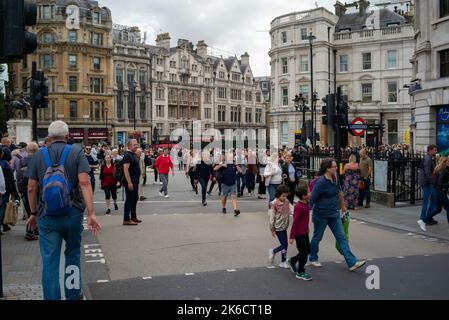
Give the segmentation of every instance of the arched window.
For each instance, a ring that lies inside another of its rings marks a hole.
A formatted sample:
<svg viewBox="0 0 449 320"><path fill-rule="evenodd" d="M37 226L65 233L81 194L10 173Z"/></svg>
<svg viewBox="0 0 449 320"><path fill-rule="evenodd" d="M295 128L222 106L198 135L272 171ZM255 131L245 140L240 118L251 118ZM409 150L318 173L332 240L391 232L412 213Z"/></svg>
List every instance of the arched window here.
<svg viewBox="0 0 449 320"><path fill-rule="evenodd" d="M187 103L188 101L188 96L186 91L181 91L180 100L182 102Z"/></svg>
<svg viewBox="0 0 449 320"><path fill-rule="evenodd" d="M176 94L175 90L169 90L168 96L168 100L171 102L175 102L177 100L176 98Z"/></svg>
<svg viewBox="0 0 449 320"><path fill-rule="evenodd" d="M51 32L43 32L41 35L40 39L41 43L46 43L44 44L53 43L55 42L55 35Z"/></svg>

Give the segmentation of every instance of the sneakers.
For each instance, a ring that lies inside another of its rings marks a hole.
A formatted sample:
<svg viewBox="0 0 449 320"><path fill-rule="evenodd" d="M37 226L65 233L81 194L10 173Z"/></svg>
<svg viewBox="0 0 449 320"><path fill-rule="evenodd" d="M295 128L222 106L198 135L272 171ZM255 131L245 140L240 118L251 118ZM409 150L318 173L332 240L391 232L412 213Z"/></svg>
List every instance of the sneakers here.
<svg viewBox="0 0 449 320"><path fill-rule="evenodd" d="M166 193L165 198L169 198L169 195L167 194Z"/></svg>
<svg viewBox="0 0 449 320"><path fill-rule="evenodd" d="M290 268L288 264L286 263L288 262L281 262L279 265L280 268L285 268L286 269Z"/></svg>
<svg viewBox="0 0 449 320"><path fill-rule="evenodd" d="M287 258L287 263L289 267L293 273L297 273L297 269L295 265L291 263L291 258L289 258L288 260Z"/></svg>
<svg viewBox="0 0 449 320"><path fill-rule="evenodd" d="M357 261L353 266L349 268L349 271L354 271L359 268L363 266L364 264L365 266L366 261L364 260L360 260L362 261Z"/></svg>
<svg viewBox="0 0 449 320"><path fill-rule="evenodd" d="M117 211L119 209L117 204L115 202L114 204L114 209Z"/></svg>
<svg viewBox="0 0 449 320"><path fill-rule="evenodd" d="M164 183L160 182L159 181L159 185L162 185Z"/></svg>
<svg viewBox="0 0 449 320"><path fill-rule="evenodd" d="M136 218L134 219L132 219L130 220L136 223L142 223L142 220L140 220Z"/></svg>
<svg viewBox="0 0 449 320"><path fill-rule="evenodd" d="M3 227L3 232L6 232L11 230L11 229L8 225L4 224Z"/></svg>
<svg viewBox="0 0 449 320"><path fill-rule="evenodd" d="M308 273L304 272L302 273L296 273L296 278L299 279L306 281L311 281L312 279L312 278Z"/></svg>
<svg viewBox="0 0 449 320"><path fill-rule="evenodd" d="M134 226L138 225L138 223L131 220L125 220L123 223L123 225L130 226Z"/></svg>
<svg viewBox="0 0 449 320"><path fill-rule="evenodd" d="M273 250L274 249L269 249L269 261L272 265L274 262L274 260L275 254Z"/></svg>
<svg viewBox="0 0 449 320"><path fill-rule="evenodd" d="M227 213L226 208L222 208L222 213L225 214Z"/></svg>
<svg viewBox="0 0 449 320"><path fill-rule="evenodd" d="M364 208L370 208L370 205L368 204L364 206L366 207Z"/></svg>
<svg viewBox="0 0 449 320"><path fill-rule="evenodd" d="M437 221L432 218L426 223L426 226L432 226L438 224L438 221Z"/></svg>
<svg viewBox="0 0 449 320"><path fill-rule="evenodd" d="M29 241L33 241L38 240L38 236L32 233L27 233L25 237L26 240Z"/></svg>
<svg viewBox="0 0 449 320"><path fill-rule="evenodd" d="M106 214L107 215L111 214L111 209L107 209Z"/></svg>
<svg viewBox="0 0 449 320"><path fill-rule="evenodd" d="M204 206L207 206L207 202L202 202L203 207Z"/></svg>
<svg viewBox="0 0 449 320"><path fill-rule="evenodd" d="M234 209L234 215L236 218L239 214L240 216L240 210L236 209L235 211Z"/></svg>
<svg viewBox="0 0 449 320"><path fill-rule="evenodd" d="M418 220L417 222L419 226L422 230L422 231L426 232L427 231L426 228L426 223L422 220Z"/></svg>
<svg viewBox="0 0 449 320"><path fill-rule="evenodd" d="M309 264L314 267L319 268L323 267L322 266L322 264L318 261L311 261Z"/></svg>
<svg viewBox="0 0 449 320"><path fill-rule="evenodd" d="M146 200L147 198L143 196L141 196L139 200L142 201Z"/></svg>
<svg viewBox="0 0 449 320"><path fill-rule="evenodd" d="M163 197L164 196L162 192L159 192L159 196Z"/></svg>

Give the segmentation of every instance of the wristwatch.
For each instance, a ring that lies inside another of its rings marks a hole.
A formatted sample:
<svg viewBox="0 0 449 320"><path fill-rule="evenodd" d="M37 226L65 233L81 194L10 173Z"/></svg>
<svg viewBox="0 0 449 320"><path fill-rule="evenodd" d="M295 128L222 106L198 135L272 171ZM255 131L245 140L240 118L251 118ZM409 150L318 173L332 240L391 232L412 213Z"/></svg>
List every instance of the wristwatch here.
<svg viewBox="0 0 449 320"><path fill-rule="evenodd" d="M33 216L37 216L37 212L31 212L30 215Z"/></svg>

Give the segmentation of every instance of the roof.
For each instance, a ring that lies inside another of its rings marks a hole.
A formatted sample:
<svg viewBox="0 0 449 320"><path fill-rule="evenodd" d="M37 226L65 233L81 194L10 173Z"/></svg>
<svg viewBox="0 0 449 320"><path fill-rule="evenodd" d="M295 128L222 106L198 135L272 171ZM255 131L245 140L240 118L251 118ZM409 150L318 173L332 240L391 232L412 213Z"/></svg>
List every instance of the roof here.
<svg viewBox="0 0 449 320"><path fill-rule="evenodd" d="M231 71L233 65L235 60L235 58L227 58L229 59L224 59L224 61L226 68L229 71L227 72Z"/></svg>
<svg viewBox="0 0 449 320"><path fill-rule="evenodd" d="M388 9L381 9L377 10L367 11L362 15L358 13L352 13L346 14L340 17L335 27L335 31L339 32L346 29L347 30L353 31L365 29L367 27L378 23L378 28L382 29L388 27L390 23L406 24L406 19L402 16ZM379 21L375 21L375 19L379 19Z"/></svg>

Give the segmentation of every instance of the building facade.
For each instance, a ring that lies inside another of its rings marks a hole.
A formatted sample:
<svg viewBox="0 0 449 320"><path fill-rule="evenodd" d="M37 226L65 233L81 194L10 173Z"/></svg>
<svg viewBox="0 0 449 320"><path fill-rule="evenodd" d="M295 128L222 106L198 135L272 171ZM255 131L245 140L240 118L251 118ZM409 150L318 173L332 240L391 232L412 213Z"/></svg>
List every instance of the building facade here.
<svg viewBox="0 0 449 320"><path fill-rule="evenodd" d="M357 1L357 10L353 9L354 4L344 5L336 1L336 15L323 8L284 15L273 20L271 24L272 48L270 52L273 84L273 102L270 114L271 127L278 130L280 144L294 145L294 132L302 128L302 113L295 111L295 102L292 101L296 94L302 93L311 107L310 43L307 37L311 33L316 37L313 41L313 63L314 89L317 93L316 130L320 140L317 145L333 145L333 138L321 124L323 103L321 99L334 90L334 69L335 71L336 87L340 87L344 98L350 104L349 120L359 117L372 124L385 124L386 131L380 138L382 143L396 144L404 142L404 135L410 123L410 100L407 91L402 88L408 84L412 76L412 67L409 61L413 54L414 41L413 36L413 27L407 19L409 12L395 12L387 8L370 8L367 1ZM349 145L375 145L375 133L368 131L361 139L348 135ZM306 122L312 118L310 110L306 115Z"/></svg>
<svg viewBox="0 0 449 320"><path fill-rule="evenodd" d="M416 46L412 60L413 64L413 76L409 88L412 100L412 119L411 124L413 144L416 150L425 151L428 144L437 144L441 154L449 155L449 53L449 0L415 0L416 14L415 29Z"/></svg>
<svg viewBox="0 0 449 320"><path fill-rule="evenodd" d="M37 25L30 30L38 35L38 47L36 51L23 60L21 64L15 64L14 75L15 91L16 95L21 95L23 87L30 86L26 81L31 75L32 63L37 62L37 68L43 71L48 79L49 91L49 101L48 108L38 110L38 137L41 142L47 135L48 125L55 120L63 120L69 124L71 137L75 142L80 144L95 143L112 140L112 131L108 129L108 123L113 117L112 46L111 30L112 26L112 19L110 10L105 7L100 7L96 1L78 0L42 0L34 2L38 5Z"/></svg>

